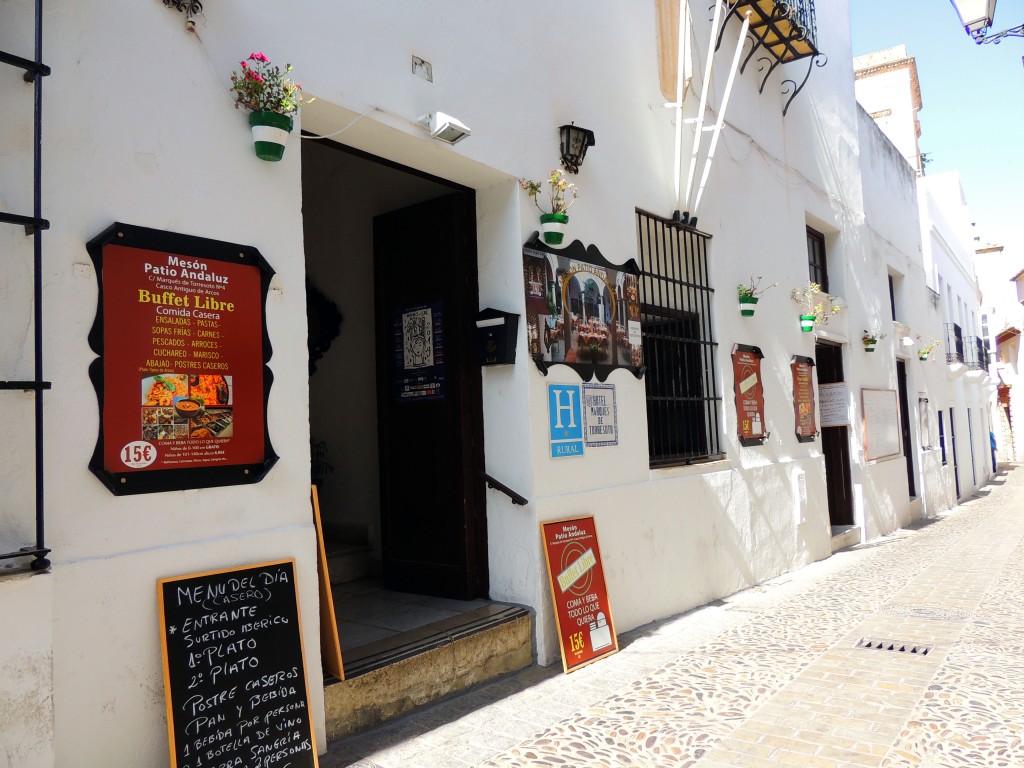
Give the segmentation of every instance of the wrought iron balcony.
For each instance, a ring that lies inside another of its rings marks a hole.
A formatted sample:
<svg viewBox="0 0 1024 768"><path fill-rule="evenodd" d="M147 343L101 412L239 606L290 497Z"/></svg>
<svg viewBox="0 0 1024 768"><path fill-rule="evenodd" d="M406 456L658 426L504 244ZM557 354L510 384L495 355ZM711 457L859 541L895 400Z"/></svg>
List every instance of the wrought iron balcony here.
<svg viewBox="0 0 1024 768"><path fill-rule="evenodd" d="M969 370L987 370L989 358L987 341L981 337L967 337L965 340L965 353L966 357L965 362Z"/></svg>
<svg viewBox="0 0 1024 768"><path fill-rule="evenodd" d="M961 327L954 323L945 323L946 339L946 362L951 365L958 364L964 364L965 360L964 355L964 341Z"/></svg>
<svg viewBox="0 0 1024 768"><path fill-rule="evenodd" d="M737 0L731 12L742 19L747 11L751 11L750 32L765 50L781 63L785 63L814 55L818 52L816 45L816 18L814 0L792 0L785 2L778 0Z"/></svg>
<svg viewBox="0 0 1024 768"><path fill-rule="evenodd" d="M778 65L806 58L810 59L807 72L801 83L788 79L783 81L782 88L783 94L791 94L782 109L785 116L790 104L806 83L814 66L823 67L828 60L817 48L815 1L811 0L737 0L730 5L728 18L734 16L741 20L750 14L749 33L754 42L739 70L743 72L748 62L758 52L759 71L765 72L758 92L763 92L767 79ZM719 46L722 40L720 31L718 41Z"/></svg>

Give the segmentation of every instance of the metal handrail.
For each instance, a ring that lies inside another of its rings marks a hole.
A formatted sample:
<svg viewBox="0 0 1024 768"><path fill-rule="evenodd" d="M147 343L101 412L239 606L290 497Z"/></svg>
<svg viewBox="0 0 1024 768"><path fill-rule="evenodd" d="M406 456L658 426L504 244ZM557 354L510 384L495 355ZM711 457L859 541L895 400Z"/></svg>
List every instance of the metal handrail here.
<svg viewBox="0 0 1024 768"><path fill-rule="evenodd" d="M486 472L480 472L488 487L499 491L506 494L512 500L513 504L524 506L529 503L527 499L499 481L494 478Z"/></svg>

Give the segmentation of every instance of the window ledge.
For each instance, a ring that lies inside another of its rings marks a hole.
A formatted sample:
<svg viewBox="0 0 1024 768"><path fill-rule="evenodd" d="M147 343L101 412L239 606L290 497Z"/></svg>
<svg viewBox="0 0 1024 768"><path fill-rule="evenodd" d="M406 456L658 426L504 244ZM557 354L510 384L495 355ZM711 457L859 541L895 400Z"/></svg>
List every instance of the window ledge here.
<svg viewBox="0 0 1024 768"><path fill-rule="evenodd" d="M667 467L661 467L650 470L650 479L654 481L694 475L700 475L733 470L732 462L727 457L704 462Z"/></svg>

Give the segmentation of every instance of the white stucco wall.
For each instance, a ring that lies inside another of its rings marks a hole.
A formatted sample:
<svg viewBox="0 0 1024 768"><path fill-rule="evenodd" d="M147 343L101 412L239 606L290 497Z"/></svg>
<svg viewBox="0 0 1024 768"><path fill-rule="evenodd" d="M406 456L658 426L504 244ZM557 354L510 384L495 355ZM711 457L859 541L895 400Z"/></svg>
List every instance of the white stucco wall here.
<svg viewBox="0 0 1024 768"><path fill-rule="evenodd" d="M314 538L309 505L307 395L305 377L289 373L306 369L305 329L299 152L289 152L280 164L263 163L254 158L244 113L236 111L196 39L182 28L183 17L158 3L54 3L47 5L44 58L54 73L44 81L44 214L53 224L44 236L45 377L54 383L45 400L47 545L52 548L52 572L44 576L53 610L28 615L24 632L50 639L39 651L53 657L53 684L40 680L53 709L52 765L166 764L167 748L156 597L157 578L284 557L296 557L299 599L302 606L311 708L323 741ZM266 307L275 379L268 405L269 434L281 460L259 485L119 497L112 496L87 470L99 427L95 395L86 371L94 356L85 340L96 313L97 279L84 245L114 221L257 246L276 271ZM0 144L24 152L32 112L22 111L0 126ZM7 27L6 17L28 11L31 3L21 2L6 10L0 48L23 52L31 33ZM4 226L0 250L24 253L26 239ZM5 516L18 512L31 525L31 504L8 496L4 489ZM31 346L5 337L4 358L22 360ZM20 588L0 581L0 600L5 617ZM25 452L32 443L21 440L3 446L4 457ZM32 90L14 77L4 79L4 91ZM15 377L29 378L32 370L19 361ZM23 298L13 309L29 311Z"/></svg>
<svg viewBox="0 0 1024 768"><path fill-rule="evenodd" d="M961 325L966 347L966 338L981 333L978 313L981 297L973 262L972 218L957 172L948 172L924 177L919 182L919 197L922 244L926 262L934 271L937 286L942 285L940 307L944 323ZM989 433L991 426L990 402L993 393L987 373L968 371L961 366L944 366L945 383L937 382L935 391L937 406L946 412L947 472L954 473L953 434L955 430L956 464L961 499L968 497L991 476ZM941 350L945 353L954 352L943 333ZM949 408L953 408L953 424L949 423Z"/></svg>
<svg viewBox="0 0 1024 768"><path fill-rule="evenodd" d="M673 112L660 107L654 8L607 4L583 19L575 8L530 0L515 7L454 0L444 7L329 2L290 8L283 24L279 2L226 0L208 4L194 34L184 31L183 16L157 2L64 2L48 3L46 35L53 74L46 82L44 202L54 227L46 234L47 398L48 544L53 547L53 572L29 582L0 582L0 610L37 598L52 603L52 617L36 616L29 634L52 652L52 681L39 672L53 710L52 744L38 746L37 765L108 764L163 765L167 754L154 582L160 577L281 557L297 558L312 711L323 742L313 531L310 522L303 207L312 212L323 200L302 201L302 144L295 134L281 164L264 163L253 157L245 116L226 95L229 74L252 49L263 49L276 62L291 61L315 103L303 109L302 126L379 157L470 187L476 191L480 305L523 313L522 244L537 227L536 211L514 182L518 176L540 177L557 164L557 126L572 121L596 131L597 140L577 178L582 197L571 213L569 238L596 245L615 264L637 256L634 209L673 212ZM739 76L699 216L699 228L713 235L710 264L724 461L653 472L649 467L644 383L623 370L609 376L617 391L619 443L573 459L549 459L546 385L580 381L570 369L555 367L545 378L528 359L522 322L517 365L482 373L486 470L531 500L519 508L495 491L486 492L491 597L535 608L537 659L546 664L558 657L538 523L579 513L595 515L619 632L695 606L830 555L822 445L796 441L789 364L793 354L814 356L814 335L800 332L789 289L807 282L806 225L826 233L833 287L850 308L819 335L843 345L855 425L861 386L894 387L895 333L869 361L859 343L860 324L887 311L886 270L919 279L911 196L900 176L896 202L887 202L891 156L865 133L854 99L846 0L819 0L819 45L830 56L782 117L781 80L804 75L807 61L774 72L761 95L755 65ZM113 498L87 470L98 426L86 338L95 314L98 286L83 244L115 221L255 245L277 271L266 306L275 380L268 409L269 433L281 460L259 485ZM874 536L911 520L903 459L864 465L856 426L850 444L860 523ZM737 440L730 353L734 343L760 346L769 440L761 447L744 449ZM453 148L432 141L414 120L439 109L469 124L473 135ZM0 535L23 539L32 524L13 511L32 485L18 478L3 492ZM755 320L738 316L734 287L752 273L779 284L760 302ZM719 108L739 23L732 20L712 75L711 115ZM27 343L14 334L0 346L6 376L28 378ZM0 127L0 146L14 148L8 167L23 175L28 145L19 121ZM693 12L697 74L684 111L694 115L708 31L702 7ZM23 330L30 304L4 282L0 313ZM3 230L0 249L13 253L12 281L26 270L26 245L19 233ZM350 234L327 228L307 234L316 250ZM433 63L433 84L410 73L414 52ZM32 646L7 642L0 659L26 660ZM544 45L542 29L573 28L558 46ZM24 90L3 80L5 103L25 102ZM23 31L21 20L0 30L1 48ZM18 446L7 444L0 457L24 468ZM4 189L2 202L19 209L27 199ZM927 378L912 374L911 407ZM551 77L570 63L573 74L568 84ZM331 375L345 376L343 366L324 358Z"/></svg>

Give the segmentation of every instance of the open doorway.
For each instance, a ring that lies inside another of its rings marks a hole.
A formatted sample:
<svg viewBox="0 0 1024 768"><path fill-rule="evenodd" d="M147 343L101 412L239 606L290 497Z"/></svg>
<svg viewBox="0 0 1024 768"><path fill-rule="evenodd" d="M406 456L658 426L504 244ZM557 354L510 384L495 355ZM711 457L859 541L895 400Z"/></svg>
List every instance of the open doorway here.
<svg viewBox="0 0 1024 768"><path fill-rule="evenodd" d="M478 306L475 195L471 189L330 142L305 141L302 162L303 207L310 345L310 427L314 479L317 483L345 668L403 634L482 606L488 593L484 491L480 476L483 446L480 369L473 359L470 333Z"/></svg>
<svg viewBox="0 0 1024 768"><path fill-rule="evenodd" d="M854 510L850 464L848 426L825 426L821 427L822 449L824 457L830 523L834 537L854 527ZM836 384L844 382L842 346L819 340L815 347L815 367L819 389L824 384Z"/></svg>

